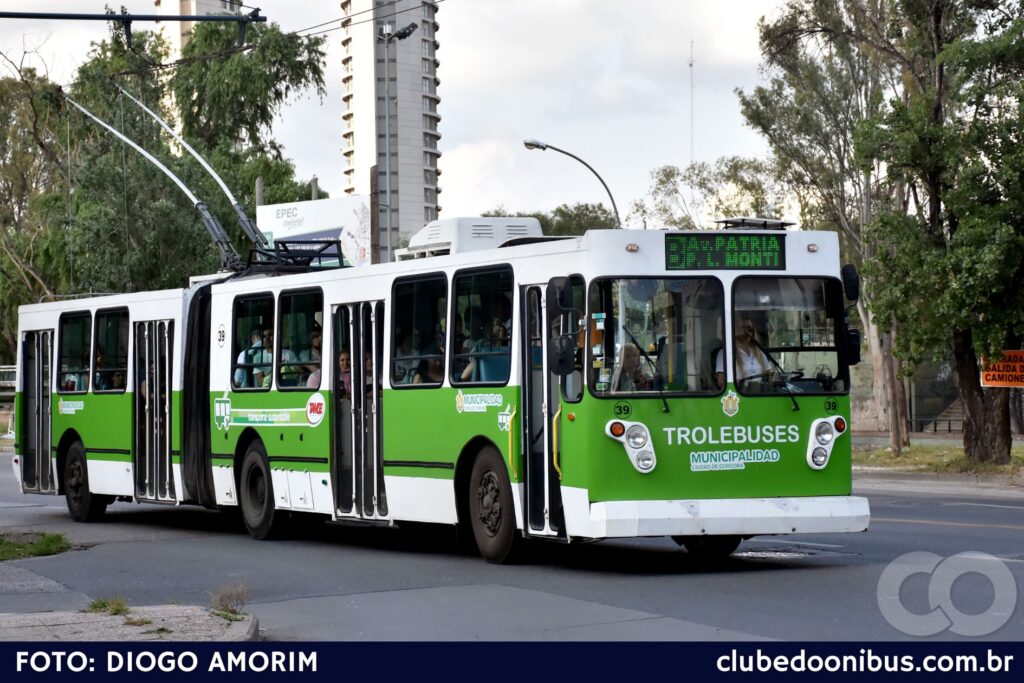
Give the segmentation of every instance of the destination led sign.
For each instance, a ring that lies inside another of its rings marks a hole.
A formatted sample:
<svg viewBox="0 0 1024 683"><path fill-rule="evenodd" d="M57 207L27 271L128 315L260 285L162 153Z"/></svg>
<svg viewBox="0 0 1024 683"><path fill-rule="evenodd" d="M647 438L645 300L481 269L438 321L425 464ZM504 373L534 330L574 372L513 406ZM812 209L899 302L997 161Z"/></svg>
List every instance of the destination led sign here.
<svg viewBox="0 0 1024 683"><path fill-rule="evenodd" d="M705 233L667 233L665 237L665 258L667 270L786 270L785 233L768 235L717 231Z"/></svg>

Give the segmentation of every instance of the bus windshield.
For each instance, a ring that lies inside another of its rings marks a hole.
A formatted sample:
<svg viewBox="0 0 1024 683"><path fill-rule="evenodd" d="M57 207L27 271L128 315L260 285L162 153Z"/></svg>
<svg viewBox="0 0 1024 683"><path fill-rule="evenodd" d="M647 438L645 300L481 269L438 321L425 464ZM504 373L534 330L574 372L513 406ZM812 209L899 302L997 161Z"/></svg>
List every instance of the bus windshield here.
<svg viewBox="0 0 1024 683"><path fill-rule="evenodd" d="M589 331L588 360L589 385L594 396L718 394L720 390L713 373L713 357L723 346L724 297L722 283L714 277L696 278L597 279L591 284L587 325Z"/></svg>
<svg viewBox="0 0 1024 683"><path fill-rule="evenodd" d="M782 394L801 393L838 394L848 391L848 368L838 352L837 340L841 338L840 324L843 318L843 301L840 283L835 279L811 278L744 277L735 282L733 292L733 355L735 383L741 394Z"/></svg>

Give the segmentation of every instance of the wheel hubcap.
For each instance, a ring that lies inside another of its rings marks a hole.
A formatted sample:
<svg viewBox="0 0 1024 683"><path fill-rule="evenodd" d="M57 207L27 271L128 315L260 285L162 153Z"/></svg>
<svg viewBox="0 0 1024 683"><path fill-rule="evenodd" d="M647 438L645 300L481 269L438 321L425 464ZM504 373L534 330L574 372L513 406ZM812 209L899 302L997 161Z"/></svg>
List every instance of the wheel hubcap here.
<svg viewBox="0 0 1024 683"><path fill-rule="evenodd" d="M499 482L496 474L492 471L488 471L482 477L477 490L477 497L479 504L479 519L490 536L497 535L501 523L502 503Z"/></svg>
<svg viewBox="0 0 1024 683"><path fill-rule="evenodd" d="M249 498L254 504L253 514L258 515L263 508L266 500L266 483L264 478L259 470L255 469L250 472L248 483Z"/></svg>
<svg viewBox="0 0 1024 683"><path fill-rule="evenodd" d="M70 465L70 475L66 483L66 487L69 497L75 504L79 503L82 497L84 479L82 466L80 462L76 461Z"/></svg>

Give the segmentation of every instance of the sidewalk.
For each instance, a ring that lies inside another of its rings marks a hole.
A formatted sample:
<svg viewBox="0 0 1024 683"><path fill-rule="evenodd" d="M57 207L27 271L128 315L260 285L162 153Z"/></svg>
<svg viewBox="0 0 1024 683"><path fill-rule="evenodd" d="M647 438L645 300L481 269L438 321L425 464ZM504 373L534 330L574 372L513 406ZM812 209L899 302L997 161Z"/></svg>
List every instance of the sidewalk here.
<svg viewBox="0 0 1024 683"><path fill-rule="evenodd" d="M0 641L193 641L216 642L258 640L258 620L249 614L242 621L232 622L211 614L203 608L192 606L153 606L132 608L127 616L82 612L45 612L18 614L0 614Z"/></svg>

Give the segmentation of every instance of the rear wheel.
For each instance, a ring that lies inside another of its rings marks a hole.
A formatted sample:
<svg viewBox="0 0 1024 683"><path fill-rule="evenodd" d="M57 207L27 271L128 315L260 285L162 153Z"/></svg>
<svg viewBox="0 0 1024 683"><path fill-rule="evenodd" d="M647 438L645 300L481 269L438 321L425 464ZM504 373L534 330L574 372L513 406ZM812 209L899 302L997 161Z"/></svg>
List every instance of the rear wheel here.
<svg viewBox="0 0 1024 683"><path fill-rule="evenodd" d="M680 545L685 547L687 552L699 560L716 560L726 558L736 550L742 540L740 536L676 536L672 538Z"/></svg>
<svg viewBox="0 0 1024 683"><path fill-rule="evenodd" d="M243 459L239 480L241 510L244 523L250 535L254 538L260 540L271 538L281 530L283 514L275 511L273 485L265 449L260 441L256 440L251 443Z"/></svg>
<svg viewBox="0 0 1024 683"><path fill-rule="evenodd" d="M95 522L100 520L103 516L110 500L108 496L94 494L90 492L88 480L88 471L84 446L80 441L75 441L69 447L65 463L64 476L64 487L67 506L72 519L77 522Z"/></svg>
<svg viewBox="0 0 1024 683"><path fill-rule="evenodd" d="M504 462L496 449L488 445L479 452L473 466L468 489L470 521L475 542L480 553L488 562L499 563L510 561L517 541L514 506L511 487Z"/></svg>

